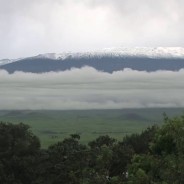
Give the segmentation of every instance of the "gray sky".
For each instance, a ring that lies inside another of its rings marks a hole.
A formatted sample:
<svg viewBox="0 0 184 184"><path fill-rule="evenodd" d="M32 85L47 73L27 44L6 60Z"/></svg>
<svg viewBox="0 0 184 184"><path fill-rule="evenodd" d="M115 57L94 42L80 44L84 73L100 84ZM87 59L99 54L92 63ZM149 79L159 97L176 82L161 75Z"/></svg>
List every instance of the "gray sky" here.
<svg viewBox="0 0 184 184"><path fill-rule="evenodd" d="M92 68L86 67L81 69L74 69L62 72L54 72L39 74L26 73L18 72L13 74L9 74L4 71L0 71L0 109L16 109L14 110L23 109L108 109L150 107L184 107L184 96L184 86L183 82L184 74L184 69L177 72L167 71L159 71L150 73L142 71L134 71L126 68L124 71L118 71L111 74L98 71Z"/></svg>
<svg viewBox="0 0 184 184"><path fill-rule="evenodd" d="M125 47L144 46L156 47L157 46L184 46L184 0L0 0L0 59L5 58L15 58L35 55L40 53L70 51L87 51L110 47L117 47L121 46Z"/></svg>

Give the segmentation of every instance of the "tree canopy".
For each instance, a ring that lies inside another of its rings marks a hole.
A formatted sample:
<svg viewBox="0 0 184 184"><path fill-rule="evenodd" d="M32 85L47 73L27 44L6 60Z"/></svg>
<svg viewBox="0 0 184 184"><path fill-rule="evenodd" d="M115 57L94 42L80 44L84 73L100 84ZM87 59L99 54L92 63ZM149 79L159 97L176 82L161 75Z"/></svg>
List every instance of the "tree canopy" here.
<svg viewBox="0 0 184 184"><path fill-rule="evenodd" d="M124 137L122 141L118 141L112 138L107 135L101 136L85 145L80 143L80 135L74 134L57 143L52 145L46 149L41 148L39 139L31 132L30 127L24 124L0 123L0 183L5 184L184 184L184 117L180 117L169 119L165 115L163 127L153 126L148 128L139 134L134 134Z"/></svg>

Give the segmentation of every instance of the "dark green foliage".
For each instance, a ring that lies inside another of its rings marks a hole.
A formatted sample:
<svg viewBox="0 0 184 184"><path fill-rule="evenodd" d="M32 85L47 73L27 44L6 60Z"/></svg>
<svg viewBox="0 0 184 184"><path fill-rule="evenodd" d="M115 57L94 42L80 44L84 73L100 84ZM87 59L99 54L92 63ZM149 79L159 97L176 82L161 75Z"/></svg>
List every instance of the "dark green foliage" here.
<svg viewBox="0 0 184 184"><path fill-rule="evenodd" d="M105 146L112 147L113 145L116 141L116 140L112 138L107 135L105 136L101 136L99 137L95 140L88 143L88 144L92 149L97 148L101 148L99 147Z"/></svg>
<svg viewBox="0 0 184 184"><path fill-rule="evenodd" d="M143 153L139 155L135 155L131 165L130 164L129 171L130 175L129 180L134 183L141 183L141 179L137 175L141 168L141 170L148 182L149 183L156 183L160 184L164 183L169 184L184 184L184 172L183 174L184 168L184 117L169 119L166 115L164 119L165 120L164 124L155 134L153 141L150 145L150 150L149 154Z"/></svg>
<svg viewBox="0 0 184 184"><path fill-rule="evenodd" d="M27 125L21 124L15 125L8 123L0 123L0 183L5 184L184 184L184 117L169 119L166 115L164 119L165 122L163 126L159 128L155 126L148 128L140 134L135 134L127 136L120 142L108 136L101 136L85 145L80 143L80 136L77 134L73 134L69 137L55 144L44 150L40 148L40 144L39 139L32 134Z"/></svg>
<svg viewBox="0 0 184 184"><path fill-rule="evenodd" d="M125 146L129 146L132 147L132 148L136 154L144 153L148 153L149 151L150 143L152 142L156 132L157 132L158 128L155 124L154 126L148 128L140 134L133 134L129 136L127 136L124 138L122 143L121 144Z"/></svg>
<svg viewBox="0 0 184 184"><path fill-rule="evenodd" d="M134 150L129 146L125 146L119 143L113 147L113 154L111 163L110 174L108 174L112 177L116 176L120 176L121 178L125 180L126 178L126 173L128 169L128 165L131 161L132 158L134 154Z"/></svg>
<svg viewBox="0 0 184 184"><path fill-rule="evenodd" d="M9 184L16 183L16 184L27 183L27 184L32 183L32 181L35 176L34 168L36 163L36 155L38 154L40 147L40 143L37 137L32 134L29 130L29 126L22 124L15 125L8 123L0 123L0 178L0 183L7 184L5 183Z"/></svg>
<svg viewBox="0 0 184 184"><path fill-rule="evenodd" d="M77 184L83 176L83 168L87 167L87 159L88 151L86 146L80 144L79 142L80 136L76 135L71 135L71 137L64 140L48 148L49 162L49 167L46 168L47 175L46 182L55 184L60 183L66 184L65 183Z"/></svg>

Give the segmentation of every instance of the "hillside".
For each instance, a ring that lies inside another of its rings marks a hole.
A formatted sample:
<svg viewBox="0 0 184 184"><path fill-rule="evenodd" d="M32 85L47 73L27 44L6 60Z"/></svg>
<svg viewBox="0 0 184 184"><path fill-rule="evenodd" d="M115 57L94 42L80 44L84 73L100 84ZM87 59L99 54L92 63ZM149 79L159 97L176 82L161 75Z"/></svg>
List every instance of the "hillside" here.
<svg viewBox="0 0 184 184"><path fill-rule="evenodd" d="M54 53L42 54L32 57L22 59L14 60L0 60L4 62L1 64L0 69L6 70L10 73L17 71L37 73L41 73L53 71L62 71L69 70L72 68L80 68L86 66L90 66L98 70L110 73L128 68L135 70L152 72L150 71L164 70L177 71L184 68L184 48L165 48L160 47L156 48L132 48L134 49L123 48L105 49L101 51L90 52L76 53L66 53L56 54Z"/></svg>

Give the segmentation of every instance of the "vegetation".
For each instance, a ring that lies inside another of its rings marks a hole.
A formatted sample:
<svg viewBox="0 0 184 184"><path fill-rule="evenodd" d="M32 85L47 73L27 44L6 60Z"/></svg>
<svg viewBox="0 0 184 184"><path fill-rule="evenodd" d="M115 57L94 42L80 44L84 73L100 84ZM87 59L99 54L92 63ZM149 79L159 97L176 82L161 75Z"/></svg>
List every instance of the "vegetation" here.
<svg viewBox="0 0 184 184"><path fill-rule="evenodd" d="M73 134L61 141L50 146L46 149L42 149L38 138L32 133L27 125L22 124L0 123L0 183L5 184L184 184L184 116L170 119L166 115L162 127L155 126L151 126L139 134L126 135L123 140L119 141L106 135L100 136L86 145L80 143L80 134Z"/></svg>
<svg viewBox="0 0 184 184"><path fill-rule="evenodd" d="M178 116L182 115L184 108L144 108L142 109L135 109L93 110L61 110L49 111L39 110L35 111L31 110L7 111L0 111L0 121L18 123L23 122L31 127L31 129L35 135L39 137L41 143L41 147L47 148L51 145L68 137L72 134L79 134L81 137L80 142L87 145L91 141L99 137L99 136L108 135L122 142L123 136L130 135L136 133L140 133L144 130L149 126L156 124L160 125L164 122L162 121L163 117L162 115L164 111L171 117Z"/></svg>

